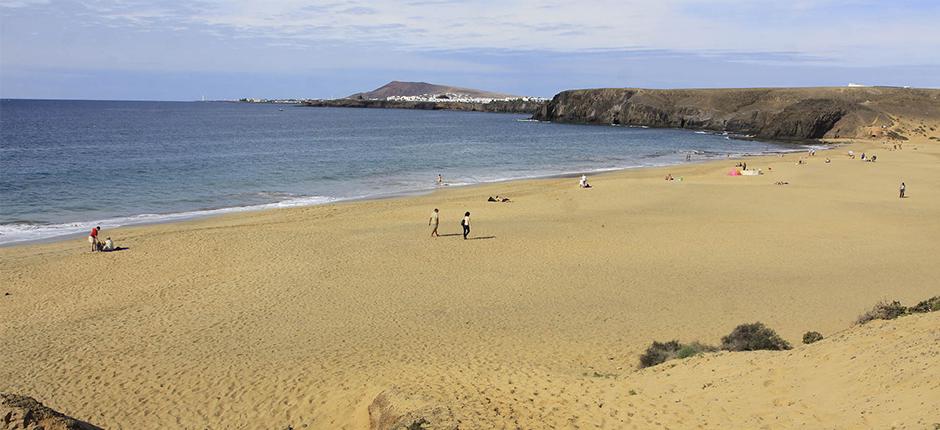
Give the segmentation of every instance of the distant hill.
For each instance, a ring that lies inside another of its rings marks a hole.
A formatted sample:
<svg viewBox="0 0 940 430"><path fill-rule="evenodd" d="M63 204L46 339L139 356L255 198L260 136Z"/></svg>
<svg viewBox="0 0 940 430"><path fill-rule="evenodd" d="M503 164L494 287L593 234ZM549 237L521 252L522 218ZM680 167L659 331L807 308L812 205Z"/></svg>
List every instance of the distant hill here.
<svg viewBox="0 0 940 430"><path fill-rule="evenodd" d="M424 82L412 82L392 81L372 91L353 94L347 97L349 99L379 99L383 100L388 97L397 96L417 96L435 94L461 94L476 98L499 98L516 97L512 95L472 89L432 84Z"/></svg>

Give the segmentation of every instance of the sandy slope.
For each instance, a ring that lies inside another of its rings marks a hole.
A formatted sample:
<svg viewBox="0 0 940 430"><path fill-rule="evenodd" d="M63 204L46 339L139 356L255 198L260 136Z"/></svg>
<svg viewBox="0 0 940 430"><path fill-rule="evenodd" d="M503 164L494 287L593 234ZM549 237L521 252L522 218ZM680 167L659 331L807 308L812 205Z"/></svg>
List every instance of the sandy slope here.
<svg viewBox="0 0 940 430"><path fill-rule="evenodd" d="M665 427L799 427L920 426L940 395L940 387L916 378L937 378L936 332L937 316L917 317L895 325L890 340L903 348L874 349L881 335L864 327L856 343L834 339L818 347L771 356L765 353L698 358L671 369L636 372L637 356L653 338L715 341L739 323L761 320L795 344L806 329L828 335L845 330L858 314L882 298L912 302L940 293L935 269L940 246L940 145L924 140L894 152L877 143L855 144L854 149L878 153L877 164L847 159L843 148L796 166L796 155L748 160L750 166L773 170L760 177L727 177L728 161L668 169L683 182L664 182L662 169L619 172L593 178L594 190L579 190L574 179L550 179L446 190L425 196L272 211L105 232L130 250L101 255L86 253L84 240L0 249L0 391L25 393L58 410L108 428L367 428L372 400L381 392L405 393L403 402L444 408L464 428L648 428L652 422ZM472 210L474 241L452 236L429 240L425 223L432 207L442 208L442 233L457 234L459 215ZM485 203L485 197L496 193L513 197L511 204ZM909 199L897 199L897 185L907 183Z"/></svg>

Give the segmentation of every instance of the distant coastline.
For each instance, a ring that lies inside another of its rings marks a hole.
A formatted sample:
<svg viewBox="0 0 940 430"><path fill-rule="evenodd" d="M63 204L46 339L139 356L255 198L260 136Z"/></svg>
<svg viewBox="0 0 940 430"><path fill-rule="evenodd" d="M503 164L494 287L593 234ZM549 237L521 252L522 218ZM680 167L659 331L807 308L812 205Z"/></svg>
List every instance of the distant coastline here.
<svg viewBox="0 0 940 430"><path fill-rule="evenodd" d="M525 114L535 114L546 102L521 99L496 100L485 103L481 102L474 102L450 101L446 102L422 101L338 99L322 100L308 100L301 102L299 106L313 107L358 108L410 109L425 110L444 110Z"/></svg>

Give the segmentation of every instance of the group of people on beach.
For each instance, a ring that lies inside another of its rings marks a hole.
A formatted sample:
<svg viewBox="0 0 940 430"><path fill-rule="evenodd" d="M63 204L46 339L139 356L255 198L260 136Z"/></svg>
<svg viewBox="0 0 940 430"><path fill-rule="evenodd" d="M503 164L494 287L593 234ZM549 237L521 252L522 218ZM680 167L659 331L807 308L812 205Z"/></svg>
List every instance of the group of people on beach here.
<svg viewBox="0 0 940 430"><path fill-rule="evenodd" d="M88 237L88 240L91 246L91 252L108 252L116 250L114 244L110 237L107 237L104 242L99 241L99 235L101 228L100 226L95 226L97 227L92 228Z"/></svg>
<svg viewBox="0 0 940 430"><path fill-rule="evenodd" d="M431 229L430 237L440 237L438 231L440 220L440 212L438 208L435 208L432 212L428 224ZM465 214L460 224L462 228L464 240L467 240L470 232L470 211L464 213Z"/></svg>

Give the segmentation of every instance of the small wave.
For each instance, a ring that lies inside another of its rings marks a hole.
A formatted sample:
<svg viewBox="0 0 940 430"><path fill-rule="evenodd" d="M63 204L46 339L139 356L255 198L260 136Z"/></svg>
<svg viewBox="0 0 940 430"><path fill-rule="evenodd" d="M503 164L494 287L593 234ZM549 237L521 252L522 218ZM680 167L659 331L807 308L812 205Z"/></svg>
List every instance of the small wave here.
<svg viewBox="0 0 940 430"><path fill-rule="evenodd" d="M130 216L88 221L53 224L43 224L32 221L8 222L0 225L0 245L6 245L20 242L37 241L87 233L93 226L100 226L105 229L144 224L153 224L192 219L229 213L253 211L268 209L317 205L333 202L340 199L321 196L305 196L292 198L272 203L257 205L232 207L163 214L155 214L149 213Z"/></svg>

